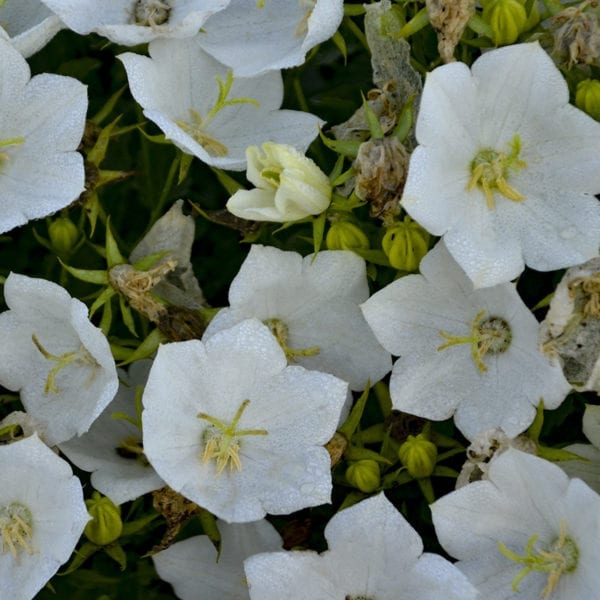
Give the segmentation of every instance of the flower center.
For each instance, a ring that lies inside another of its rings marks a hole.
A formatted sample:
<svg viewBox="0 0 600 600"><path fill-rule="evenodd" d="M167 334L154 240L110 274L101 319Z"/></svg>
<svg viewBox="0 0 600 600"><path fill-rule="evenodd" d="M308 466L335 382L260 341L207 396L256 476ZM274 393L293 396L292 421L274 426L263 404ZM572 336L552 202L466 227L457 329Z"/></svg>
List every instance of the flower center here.
<svg viewBox="0 0 600 600"><path fill-rule="evenodd" d="M238 104L251 104L257 107L260 105L255 99L246 97L232 98L228 99L233 83L233 70L228 70L225 82L217 75L216 80L219 88L217 101L204 118L195 109L189 109L191 121L174 121L183 131L189 135L199 144L212 156L225 156L229 153L227 146L217 140L206 132L206 128L216 115L226 107Z"/></svg>
<svg viewBox="0 0 600 600"><path fill-rule="evenodd" d="M240 443L239 437L251 435L268 435L267 430L257 429L236 429L244 411L251 401L246 398L236 412L233 419L229 425L220 420L205 413L198 413L197 417L209 422L211 426L204 430L203 436L204 450L201 456L202 462L205 463L212 459L216 460L216 475L220 475L229 464L230 473L236 469L240 472L242 467L239 455Z"/></svg>
<svg viewBox="0 0 600 600"><path fill-rule="evenodd" d="M168 22L171 9L170 3L166 0L137 0L134 7L134 24L142 26L147 26L154 27L162 25Z"/></svg>
<svg viewBox="0 0 600 600"><path fill-rule="evenodd" d="M534 548L538 535L532 536L526 544L524 556L520 556L508 549L502 542L498 542L498 547L501 553L512 561L526 565L515 577L512 583L512 590L517 593L519 583L532 571L544 572L548 573L546 585L542 592L541 597L547 600L555 589L562 575L575 571L578 563L579 551L573 539L566 535L566 523L561 520L559 537L546 550Z"/></svg>
<svg viewBox="0 0 600 600"><path fill-rule="evenodd" d="M32 334L32 340L34 344L40 352L46 359L56 363L56 364L50 371L47 377L44 392L46 394L53 392L59 395L60 391L54 382L57 375L61 370L70 365L75 363L79 366L91 366L93 370L86 384L86 388L91 384L95 376L95 371L99 364L82 344L79 349L73 352L66 352L61 355L53 355L44 348L35 334Z"/></svg>
<svg viewBox="0 0 600 600"><path fill-rule="evenodd" d="M508 177L511 170L515 172L527 166L525 162L519 158L521 151L521 141L519 135L515 134L514 138L508 145L508 151L499 152L493 149L486 149L480 150L470 164L471 177L467 185L467 190L471 190L476 186L482 190L485 196L488 208L492 211L495 207L494 202L494 193L498 192L506 198L515 202L523 201L524 197L508 183Z"/></svg>
<svg viewBox="0 0 600 600"><path fill-rule="evenodd" d="M122 458L134 460L145 467L150 464L144 453L141 437L134 435L127 435L124 439L119 441L119 446L115 447L116 454Z"/></svg>
<svg viewBox="0 0 600 600"><path fill-rule="evenodd" d="M13 503L0 509L0 537L2 540L2 553L10 552L16 559L20 551L25 551L29 554L33 554L34 550L31 544L33 519L30 510L23 505L18 503Z"/></svg>
<svg viewBox="0 0 600 600"><path fill-rule="evenodd" d="M320 348L316 346L311 348L303 349L290 349L287 344L289 336L289 333L287 325L279 319L268 319L262 322L267 325L277 340L280 346L284 352L288 361L291 362L295 362L298 358L312 356L319 354Z"/></svg>
<svg viewBox="0 0 600 600"><path fill-rule="evenodd" d="M482 359L488 354L499 354L505 352L511 344L512 334L509 324L505 319L495 316L485 317L485 311L483 310L478 313L473 321L469 325L472 332L467 336L455 336L444 331L438 332L447 341L438 347L438 352L455 345L466 344L471 344L471 356L480 372L485 372L489 369Z"/></svg>
<svg viewBox="0 0 600 600"><path fill-rule="evenodd" d="M19 137L14 138L10 138L3 140L0 139L0 149L4 147L15 146L24 143L25 138ZM3 166L10 158L9 154L0 150L0 170Z"/></svg>
<svg viewBox="0 0 600 600"><path fill-rule="evenodd" d="M583 315L588 316L600 317L600 273L596 273L590 276L576 278L569 282L568 288L571 298L575 298L579 289L582 293L583 299L585 303L583 307Z"/></svg>

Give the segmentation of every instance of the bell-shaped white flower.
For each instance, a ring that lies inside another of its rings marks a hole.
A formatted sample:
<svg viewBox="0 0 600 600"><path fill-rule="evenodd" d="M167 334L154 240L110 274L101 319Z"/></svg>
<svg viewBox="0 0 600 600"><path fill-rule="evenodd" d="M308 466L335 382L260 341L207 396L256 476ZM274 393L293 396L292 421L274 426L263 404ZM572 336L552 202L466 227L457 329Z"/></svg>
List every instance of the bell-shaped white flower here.
<svg viewBox="0 0 600 600"><path fill-rule="evenodd" d="M246 150L247 168L247 179L257 187L251 190L237 190L227 203L227 209L233 214L244 219L261 221L284 222L299 220L323 212L330 204L332 189L328 178L313 161L289 145L266 142L260 148L252 146Z"/></svg>
<svg viewBox="0 0 600 600"><path fill-rule="evenodd" d="M156 40L149 45L150 58L128 52L119 56L125 67L132 95L144 109L144 115L158 125L168 139L185 152L193 155L209 165L232 170L243 170L246 166L245 150L248 146L259 145L266 141L291 144L303 152L318 133L318 127L322 122L314 115L299 111L279 110L283 97L282 75L276 70L254 78L235 78L232 71L201 50L200 36L184 40Z"/></svg>
<svg viewBox="0 0 600 600"><path fill-rule="evenodd" d="M363 390L369 380L373 385L391 370L391 356L376 339L361 313L358 305L368 299L369 293L364 260L351 252L339 251L320 251L316 257L312 255L303 258L300 254L254 244L239 272L232 282L229 292L230 307L222 309L211 321L205 333L204 339L245 319L254 317L268 325L284 350L289 361L310 369L328 372L348 382L352 390Z"/></svg>
<svg viewBox="0 0 600 600"><path fill-rule="evenodd" d="M138 412L141 408L141 393L151 365L151 361L145 360L130 365L129 373L119 370L120 386L116 396L92 425L89 431L60 445L60 449L72 463L81 469L92 472L91 481L94 488L118 504L135 499L144 494L162 487L164 483L151 466L143 453L141 423Z"/></svg>
<svg viewBox="0 0 600 600"><path fill-rule="evenodd" d="M0 313L0 336L3 340L0 350L0 384L11 390L20 391L21 400L28 413L42 425L44 438L48 444L55 445L85 432L113 398L118 386L116 368L107 339L102 332L89 321L87 307L80 301L71 297L63 288L52 282L11 273L4 284L5 300L10 310Z"/></svg>
<svg viewBox="0 0 600 600"><path fill-rule="evenodd" d="M58 31L65 27L57 16L39 0L6 0L0 7L0 23L11 38L13 46L26 58L38 51L50 41Z"/></svg>
<svg viewBox="0 0 600 600"><path fill-rule="evenodd" d="M249 523L229 523L217 521L219 532L221 537L219 554L208 536L196 536L174 544L168 548L151 556L160 577L172 585L178 598L185 600L249 600L248 586L243 569L243 561L253 554L280 550L282 545L282 539L272 525L266 519Z"/></svg>
<svg viewBox="0 0 600 600"><path fill-rule="evenodd" d="M0 597L9 600L30 600L69 558L79 539L89 518L83 498L82 488L78 478L74 476L69 465L52 451L35 434L30 437L4 446L0 445L0 475L2 482L0 489Z"/></svg>
<svg viewBox="0 0 600 600"><path fill-rule="evenodd" d="M333 36L343 19L343 0L260 0L256 1L232 0L227 8L209 19L200 36L203 48L222 63L232 68L237 76L252 76L268 70L288 68L302 64L308 51L315 46Z"/></svg>
<svg viewBox="0 0 600 600"><path fill-rule="evenodd" d="M2 108L0 115L0 195L2 202L0 209L0 232L8 231L33 219L49 215L76 200L84 188L83 157L75 151L81 140L87 107L86 87L73 78L41 73L30 80L30 71L26 61L4 37L0 35L0 104Z"/></svg>
<svg viewBox="0 0 600 600"><path fill-rule="evenodd" d="M58 15L70 29L81 34L95 33L104 36L117 44L132 46L145 43L157 38L167 37L182 38L196 35L207 19L213 14L223 9L229 4L229 0L41 0Z"/></svg>
<svg viewBox="0 0 600 600"><path fill-rule="evenodd" d="M542 397L546 408L557 408L571 389L558 363L545 356L538 348L539 324L519 296L513 284L508 283L485 289L474 289L472 283L450 255L442 241L423 258L420 267L421 275L409 275L393 282L372 296L362 307L365 318L384 347L399 358L394 365L390 382L390 392L394 408L432 420L444 420L454 415L455 424L470 441L480 432L499 427L511 438L525 430L533 421L536 407Z"/></svg>
<svg viewBox="0 0 600 600"><path fill-rule="evenodd" d="M470 600L476 598L477 592L462 573L447 560L437 555L423 552L423 544L418 534L386 498L384 494L380 493L336 514L324 529L329 549L321 555L308 551L265 553L250 557L244 564L252 600L280 600L328 599L427 600Z"/></svg>
<svg viewBox="0 0 600 600"><path fill-rule="evenodd" d="M600 551L600 497L578 478L570 480L560 467L540 458L510 448L493 460L488 473L489 480L474 482L437 500L431 507L434 525L439 541L447 552L459 561L456 565L478 589L484 600L576 600L597 598L600 587L600 571L597 565L597 558Z"/></svg>
<svg viewBox="0 0 600 600"><path fill-rule="evenodd" d="M260 519L267 513L284 514L329 501L332 487L330 457L324 446L334 434L347 391L347 384L329 374L309 371L297 366L288 367L285 355L266 326L254 319L245 321L215 335L205 343L195 340L168 344L160 347L143 394L143 440L145 454L157 472L172 489L229 522L245 522Z"/></svg>
<svg viewBox="0 0 600 600"><path fill-rule="evenodd" d="M540 271L553 270L581 263L597 255L600 242L600 205L593 195L600 192L600 173L597 162L600 151L600 124L570 104L567 84L551 59L536 42L503 47L483 54L470 69L464 64L457 62L438 67L428 75L423 91L416 128L419 145L412 154L402 204L408 213L434 235L442 235L451 254L477 287L486 287L509 281L521 273L525 264Z"/></svg>

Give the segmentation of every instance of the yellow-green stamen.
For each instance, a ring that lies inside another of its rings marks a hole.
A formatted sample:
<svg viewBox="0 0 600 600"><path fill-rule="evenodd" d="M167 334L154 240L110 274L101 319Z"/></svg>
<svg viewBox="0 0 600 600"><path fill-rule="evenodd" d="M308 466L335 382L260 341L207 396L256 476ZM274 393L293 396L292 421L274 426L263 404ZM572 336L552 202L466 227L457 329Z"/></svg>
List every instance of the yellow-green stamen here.
<svg viewBox="0 0 600 600"><path fill-rule="evenodd" d="M202 462L205 463L212 459L216 459L216 475L220 475L229 464L230 472L236 470L241 471L242 466L239 454L240 445L239 438L250 435L268 435L267 430L257 429L236 429L244 411L251 401L247 399L242 402L229 426L220 420L205 413L198 413L197 417L209 422L212 426L205 430L203 436L204 450L201 456Z"/></svg>
<svg viewBox="0 0 600 600"><path fill-rule="evenodd" d="M507 321L501 317L491 316L485 317L486 311L482 310L476 315L474 320L469 325L471 332L466 336L456 336L444 331L438 332L447 341L436 349L441 351L455 345L466 344L471 345L471 355L476 366L481 373L485 372L489 369L482 359L488 354L498 354L506 351L512 341L512 335L510 327Z"/></svg>
<svg viewBox="0 0 600 600"><path fill-rule="evenodd" d="M319 354L320 348L316 346L311 348L303 349L293 349L287 346L289 335L288 329L284 322L279 319L268 319L263 322L271 331L276 338L286 357L289 362L295 362L298 358L312 356Z"/></svg>
<svg viewBox="0 0 600 600"><path fill-rule="evenodd" d="M512 561L526 565L516 576L512 582L512 590L518 593L518 585L530 572L535 571L548 573L547 581L541 595L544 600L548 600L558 584L563 574L573 572L577 567L579 555L578 549L573 539L567 536L566 525L563 520L560 525L560 535L546 550L535 548L535 544L539 536L535 535L530 538L526 544L524 556L520 556L508 549L502 542L498 542L498 548L503 555Z"/></svg>
<svg viewBox="0 0 600 600"><path fill-rule="evenodd" d="M100 366L83 345L80 346L78 350L57 355L52 354L44 348L34 333L31 340L39 351L46 359L56 363L56 364L50 371L47 378L44 390L45 395L51 392L58 394L61 392L55 383L55 379L58 373L64 368L74 363L78 363L81 366L91 366L94 368L86 385L89 386L95 377L95 369Z"/></svg>
<svg viewBox="0 0 600 600"><path fill-rule="evenodd" d="M470 164L471 172L471 177L467 185L467 190L471 190L477 186L482 190L486 199L487 205L490 210L495 209L494 198L494 193L498 192L511 201L520 202L525 199L519 192L508 183L508 178L511 171L515 172L526 167L526 163L519 158L522 149L520 137L517 133L508 145L509 151L498 152L494 149L488 148L480 150Z"/></svg>
<svg viewBox="0 0 600 600"><path fill-rule="evenodd" d="M9 138L4 140L0 140L0 148L5 147L19 145L25 142L25 138L21 137L17 137L13 138ZM4 163L10 159L10 157L8 153L0 151L0 169Z"/></svg>
<svg viewBox="0 0 600 600"><path fill-rule="evenodd" d="M258 107L259 103L254 98L242 97L228 99L233 83L233 70L228 70L225 82L218 75L216 79L219 89L217 101L204 118L194 109L189 110L191 121L175 121L178 126L195 140L199 144L212 156L222 157L228 155L228 148L223 143L206 133L206 127L221 110L228 106L239 104L251 104Z"/></svg>
<svg viewBox="0 0 600 600"><path fill-rule="evenodd" d="M31 542L33 531L32 525L33 521L31 513L24 505L17 503L13 503L0 509L0 537L2 540L2 553L9 551L17 559L19 552L24 551L32 555L34 551Z"/></svg>
<svg viewBox="0 0 600 600"><path fill-rule="evenodd" d="M122 458L134 460L143 466L147 466L150 464L144 453L142 441L141 437L133 435L129 435L119 441L119 445L115 449L116 453Z"/></svg>

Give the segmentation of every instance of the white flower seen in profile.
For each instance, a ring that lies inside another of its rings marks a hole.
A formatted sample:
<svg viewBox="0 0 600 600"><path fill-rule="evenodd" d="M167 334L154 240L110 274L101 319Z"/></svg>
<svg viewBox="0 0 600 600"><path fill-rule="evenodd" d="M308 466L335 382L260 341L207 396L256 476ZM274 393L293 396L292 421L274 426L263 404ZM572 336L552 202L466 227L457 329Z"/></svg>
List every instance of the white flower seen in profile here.
<svg viewBox="0 0 600 600"><path fill-rule="evenodd" d="M9 600L30 600L69 558L79 539L89 518L83 498L82 486L67 462L61 459L35 435L7 445L0 445L0 477L3 483L0 489L0 597Z"/></svg>
<svg viewBox="0 0 600 600"><path fill-rule="evenodd" d="M360 600L471 600L477 597L477 592L462 573L448 561L440 556L423 552L423 544L418 534L386 498L384 494L380 493L336 514L324 529L329 549L320 555L310 551L274 552L255 555L246 560L244 564L252 600L304 600L308 598L318 600L333 599Z"/></svg>
<svg viewBox="0 0 600 600"><path fill-rule="evenodd" d="M227 8L211 17L207 22L200 36L202 47L215 58L232 69L237 76L253 76L268 70L282 69L301 65L310 49L333 36L343 19L343 0L232 0Z"/></svg>
<svg viewBox="0 0 600 600"><path fill-rule="evenodd" d="M92 486L117 504L135 499L144 494L162 487L164 483L148 462L143 452L140 414L141 410L141 395L151 364L149 360L137 361L129 367L129 373L119 372L120 387L114 399L94 422L88 432L61 444L60 449L72 463L81 469L92 472L91 479Z"/></svg>
<svg viewBox="0 0 600 600"><path fill-rule="evenodd" d="M448 250L477 287L486 287L509 281L521 273L525 264L542 272L579 264L597 255L600 242L600 204L593 195L600 192L600 173L597 162L600 151L600 124L570 104L568 86L552 60L536 42L509 46L487 52L475 61L471 69L458 61L436 68L426 78L416 126L416 135L419 145L412 154L402 204L409 214L434 235L443 236Z"/></svg>
<svg viewBox="0 0 600 600"><path fill-rule="evenodd" d="M211 321L205 333L204 340L242 320L253 317L267 324L283 348L290 363L296 363L306 368L330 373L348 382L352 390L363 390L369 380L373 385L391 370L391 356L376 339L361 313L359 305L369 297L365 261L350 251L323 251L303 258L300 254L259 245L252 245L250 252L230 287L229 294L230 307L222 309Z"/></svg>
<svg viewBox="0 0 600 600"><path fill-rule="evenodd" d="M69 28L80 34L96 33L105 37L117 44L132 46L145 43L157 38L167 37L182 38L196 35L208 18L213 14L223 9L229 4L229 0L41 0L59 16Z"/></svg>
<svg viewBox="0 0 600 600"><path fill-rule="evenodd" d="M578 478L570 480L560 467L545 460L510 448L493 461L488 474L489 480L474 482L439 499L431 507L434 525L440 543L448 553L459 561L456 565L477 588L484 600L590 600L597 597L600 586L600 571L597 565L597 558L600 551L600 497Z"/></svg>
<svg viewBox="0 0 600 600"><path fill-rule="evenodd" d="M420 266L421 274L407 276L393 282L372 296L362 307L366 319L383 347L399 358L394 365L390 382L390 392L394 408L432 420L444 420L454 415L455 424L470 441L481 432L498 427L511 439L523 431L533 422L536 407L543 397L545 407L552 409L559 406L571 389L558 363L545 356L538 348L539 324L519 296L513 284L509 283L477 290L451 256L442 241L423 258Z"/></svg>
<svg viewBox="0 0 600 600"><path fill-rule="evenodd" d="M281 549L282 539L272 525L266 519L249 523L229 523L217 521L218 529L221 537L219 554L208 536L196 536L174 544L168 548L151 556L160 577L172 585L178 598L182 600L249 600L248 586L243 569L243 561L251 555L263 552L273 552Z"/></svg>
<svg viewBox="0 0 600 600"><path fill-rule="evenodd" d="M313 161L290 145L265 142L260 149L252 145L246 150L247 168L247 179L257 187L251 190L239 190L233 194L227 203L227 209L236 216L245 219L261 221L282 222L294 221L322 213L330 204L332 188L328 178Z"/></svg>
<svg viewBox="0 0 600 600"><path fill-rule="evenodd" d="M4 3L0 2L0 23L10 37L14 47L26 58L32 55L46 45L54 36L57 32L65 27L57 16L39 0L5 0Z"/></svg>
<svg viewBox="0 0 600 600"><path fill-rule="evenodd" d="M329 374L309 371L297 366L288 367L285 355L266 326L253 318L218 333L204 343L194 340L160 346L143 395L143 439L145 455L157 472L171 488L228 522L246 522L260 519L267 514L288 514L302 508L329 502L332 487L330 457L324 446L333 436L347 392L347 384Z"/></svg>
<svg viewBox="0 0 600 600"><path fill-rule="evenodd" d="M63 288L52 282L11 273L4 284L5 301L10 310L0 313L0 333L3 343L0 347L0 384L11 390L19 391L24 407L43 428L44 439L50 445L55 445L85 432L113 398L118 388L116 368L107 339L102 332L89 321L87 307L80 301L71 297Z"/></svg>
<svg viewBox="0 0 600 600"><path fill-rule="evenodd" d="M49 215L67 206L76 199L84 189L83 157L75 151L81 140L84 128L87 105L86 87L73 78L49 74L40 74L31 79L28 64L12 45L0 34L0 103L2 107L0 114L0 194L2 201L0 212L0 232L6 232L33 219Z"/></svg>
<svg viewBox="0 0 600 600"><path fill-rule="evenodd" d="M283 97L283 84L280 72L274 71L252 78L235 78L232 71L204 52L200 46L200 36L183 40L157 40L149 44L150 58L128 52L119 56L125 67L132 95L143 108L145 116L154 122L178 148L212 166L234 170L243 170L246 166L245 150L248 146L259 145L266 141L290 144L301 151L305 150L318 133L318 128L322 121L312 114L290 110L279 110Z"/></svg>

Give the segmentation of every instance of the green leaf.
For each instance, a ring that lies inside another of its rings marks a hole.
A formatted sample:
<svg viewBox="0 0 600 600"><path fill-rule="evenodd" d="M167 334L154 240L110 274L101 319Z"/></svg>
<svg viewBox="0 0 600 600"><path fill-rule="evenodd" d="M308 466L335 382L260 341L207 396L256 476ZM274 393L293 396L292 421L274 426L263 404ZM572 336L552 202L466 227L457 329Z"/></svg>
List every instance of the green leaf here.
<svg viewBox="0 0 600 600"><path fill-rule="evenodd" d="M539 309L544 308L550 305L551 301L554 296L555 292L553 291L537 303L531 310L533 312Z"/></svg>
<svg viewBox="0 0 600 600"><path fill-rule="evenodd" d="M345 436L347 440L350 440L358 428L364 411L369 394L370 388L370 383L368 383L365 389L353 407L348 417L342 426L338 430L339 433Z"/></svg>
<svg viewBox="0 0 600 600"><path fill-rule="evenodd" d="M89 119L92 122L97 125L100 125L102 121L110 115L113 111L115 107L117 102L123 93L127 89L127 85L124 85L115 92L110 97L98 113Z"/></svg>
<svg viewBox="0 0 600 600"><path fill-rule="evenodd" d="M113 294L104 302L103 306L104 306L101 320L99 326L105 336L108 336L112 323L112 304L111 299ZM104 291L115 291L110 288Z"/></svg>
<svg viewBox="0 0 600 600"><path fill-rule="evenodd" d="M365 460L374 460L379 463L390 465L394 463L375 451L369 449L356 446L349 446L344 453L344 457L348 460L354 461Z"/></svg>
<svg viewBox="0 0 600 600"><path fill-rule="evenodd" d="M68 266L59 259L62 266L74 277L79 280L89 283L101 285L108 285L108 275L106 270L96 270L80 269Z"/></svg>
<svg viewBox="0 0 600 600"><path fill-rule="evenodd" d="M179 166L179 170L177 183L179 185L183 182L187 175L190 167L193 161L194 156L186 153L181 153Z"/></svg>
<svg viewBox="0 0 600 600"><path fill-rule="evenodd" d="M127 262L119 250L118 245L112 233L110 222L110 218L108 218L106 225L106 257L108 269L109 270L117 265L123 264Z"/></svg>
<svg viewBox="0 0 600 600"><path fill-rule="evenodd" d="M123 321L128 330L136 337L138 337L135 326L133 315L130 307L127 303L125 297L119 294L119 305L120 309L123 319Z"/></svg>
<svg viewBox="0 0 600 600"><path fill-rule="evenodd" d="M103 547L104 552L118 564L119 564L121 571L124 571L127 565L127 558L125 552L121 546L117 541L111 544Z"/></svg>
<svg viewBox="0 0 600 600"><path fill-rule="evenodd" d="M236 192L241 189L245 189L246 188L232 177L220 169L211 167L211 169L217 178L219 182L228 193L228 194L232 195Z"/></svg>
<svg viewBox="0 0 600 600"><path fill-rule="evenodd" d="M364 96L363 97L363 109L372 139L375 140L380 140L384 138L384 132L381 126L379 119Z"/></svg>
<svg viewBox="0 0 600 600"><path fill-rule="evenodd" d="M133 535L138 533L145 529L148 524L155 520L159 516L158 513L151 513L133 521L124 523L123 526L121 537Z"/></svg>
<svg viewBox="0 0 600 600"><path fill-rule="evenodd" d="M354 248L351 250L369 262L377 265L389 267L391 266L388 259L383 250L368 249L358 248Z"/></svg>
<svg viewBox="0 0 600 600"><path fill-rule="evenodd" d="M315 260L321 248L323 242L325 226L326 222L326 211L317 216L313 220L313 244L314 252L313 261Z"/></svg>
<svg viewBox="0 0 600 600"><path fill-rule="evenodd" d="M91 542L86 542L79 550L75 550L73 559L68 567L65 571L58 574L60 576L64 576L74 572L86 561L98 551L101 547Z"/></svg>
<svg viewBox="0 0 600 600"><path fill-rule="evenodd" d="M398 121L391 135L397 138L400 142L404 142L408 136L414 124L414 94L407 103L405 103L398 118Z"/></svg>
<svg viewBox="0 0 600 600"><path fill-rule="evenodd" d="M173 253L169 250L165 251L151 254L144 257L132 264L133 268L140 271L146 271L154 266L163 258L168 255Z"/></svg>
<svg viewBox="0 0 600 600"><path fill-rule="evenodd" d="M162 340L162 335L158 329L154 329L142 342L132 354L125 360L121 362L118 366L124 366L133 362L146 358L150 358L156 351Z"/></svg>
<svg viewBox="0 0 600 600"><path fill-rule="evenodd" d="M319 130L319 134L320 138L326 147L338 154L354 159L357 156L359 148L362 142L358 141L337 140L333 140L325 136L321 130Z"/></svg>
<svg viewBox="0 0 600 600"><path fill-rule="evenodd" d="M333 42L338 49L342 55L344 59L344 65L348 64L347 63L347 47L344 39L342 35L339 31L336 31L332 38Z"/></svg>

